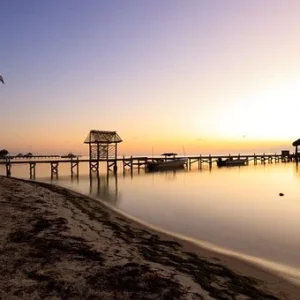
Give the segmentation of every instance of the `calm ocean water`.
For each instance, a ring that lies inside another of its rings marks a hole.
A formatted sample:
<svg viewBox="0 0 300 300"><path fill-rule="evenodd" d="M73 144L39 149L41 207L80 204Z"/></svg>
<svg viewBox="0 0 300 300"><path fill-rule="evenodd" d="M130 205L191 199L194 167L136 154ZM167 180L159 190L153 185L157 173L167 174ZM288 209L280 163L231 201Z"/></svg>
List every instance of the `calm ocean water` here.
<svg viewBox="0 0 300 300"><path fill-rule="evenodd" d="M159 228L191 238L203 245L235 255L278 271L300 278L300 171L294 163L262 164L241 167L219 168L215 166L210 170L205 166L201 171L196 168L190 171L185 170L156 173L145 173L144 171L122 174L116 176L101 174L99 179L95 178L90 182L88 174L88 164L80 164L80 175L78 179L70 180L70 166L62 163L59 168L59 179L50 181L50 165L38 165L37 170L37 180L49 182L73 189L79 192L101 200L127 214ZM19 165L12 168L12 176L24 178L29 178L29 165L23 166ZM0 174L4 175L4 168L0 166ZM280 197L279 193L284 193L284 197Z"/></svg>

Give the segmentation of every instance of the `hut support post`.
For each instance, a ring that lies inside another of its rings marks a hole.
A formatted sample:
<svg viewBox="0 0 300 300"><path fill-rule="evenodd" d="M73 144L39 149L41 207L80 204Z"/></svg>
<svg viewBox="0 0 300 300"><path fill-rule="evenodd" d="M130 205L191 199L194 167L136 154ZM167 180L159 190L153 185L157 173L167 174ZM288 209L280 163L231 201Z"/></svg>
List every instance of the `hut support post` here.
<svg viewBox="0 0 300 300"><path fill-rule="evenodd" d="M51 179L53 179L54 175L57 179L58 175L58 169L59 163L57 162L53 162L49 163L51 164Z"/></svg>
<svg viewBox="0 0 300 300"><path fill-rule="evenodd" d="M99 174L99 143L95 143L97 144L89 144L90 150L89 165L89 169L90 177L92 177L93 173Z"/></svg>
<svg viewBox="0 0 300 300"><path fill-rule="evenodd" d="M113 168L114 175L115 174L117 173L117 144L115 144L115 160Z"/></svg>
<svg viewBox="0 0 300 300"><path fill-rule="evenodd" d="M89 146L89 172L90 178L92 174L91 170L91 166L92 152L92 148L91 150L92 145L90 143Z"/></svg>

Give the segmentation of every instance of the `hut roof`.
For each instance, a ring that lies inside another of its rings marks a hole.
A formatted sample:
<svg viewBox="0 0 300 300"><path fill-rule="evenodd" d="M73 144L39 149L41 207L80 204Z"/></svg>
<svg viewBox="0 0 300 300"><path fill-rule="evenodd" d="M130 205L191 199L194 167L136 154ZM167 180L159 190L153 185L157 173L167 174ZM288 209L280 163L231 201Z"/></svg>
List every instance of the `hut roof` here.
<svg viewBox="0 0 300 300"><path fill-rule="evenodd" d="M107 131L91 130L85 140L84 143L108 143L106 144L114 143L118 143L122 142L122 140L118 134L117 135L116 131Z"/></svg>
<svg viewBox="0 0 300 300"><path fill-rule="evenodd" d="M294 141L292 145L295 146L299 146L300 144L300 139L296 139L298 140Z"/></svg>

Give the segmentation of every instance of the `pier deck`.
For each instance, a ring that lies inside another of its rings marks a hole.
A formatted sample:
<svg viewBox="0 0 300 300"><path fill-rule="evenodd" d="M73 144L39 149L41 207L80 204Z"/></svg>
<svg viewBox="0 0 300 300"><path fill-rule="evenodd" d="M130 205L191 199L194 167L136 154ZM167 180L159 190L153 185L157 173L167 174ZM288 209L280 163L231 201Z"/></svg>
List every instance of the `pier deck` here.
<svg viewBox="0 0 300 300"><path fill-rule="evenodd" d="M11 177L11 167L14 165L18 165L29 164L30 178L35 178L35 169L37 164L50 164L51 168L51 177L58 176L58 170L59 164L64 163L70 164L71 176L79 175L79 163L102 162L107 163L107 171L110 171L109 167L111 163L122 162L124 172L128 169L132 171L135 168L145 168L148 162L162 158L162 156L126 156L115 158L108 158L106 159L102 158L98 160L92 159L86 159L77 157L75 158L62 158L58 155L38 155L40 156L24 157L19 157L11 156L4 158L0 158L0 165L6 166L6 175ZM248 163L252 161L256 164L259 162L263 164L265 163L298 161L297 157L293 154L288 155L276 154L267 154L265 153L261 154L257 154L213 155L203 155L177 156L169 159L187 158L187 168L191 170L192 166L195 162L200 170L203 164L208 164L210 168L220 159L224 160L229 158L236 159L246 159Z"/></svg>

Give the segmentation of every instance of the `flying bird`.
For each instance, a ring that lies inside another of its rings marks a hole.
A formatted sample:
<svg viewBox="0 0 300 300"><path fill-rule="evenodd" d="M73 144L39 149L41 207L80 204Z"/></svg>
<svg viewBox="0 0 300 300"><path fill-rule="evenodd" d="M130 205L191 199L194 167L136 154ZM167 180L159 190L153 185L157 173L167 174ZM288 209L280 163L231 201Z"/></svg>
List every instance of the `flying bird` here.
<svg viewBox="0 0 300 300"><path fill-rule="evenodd" d="M0 76L0 80L4 85L4 80L1 74Z"/></svg>

